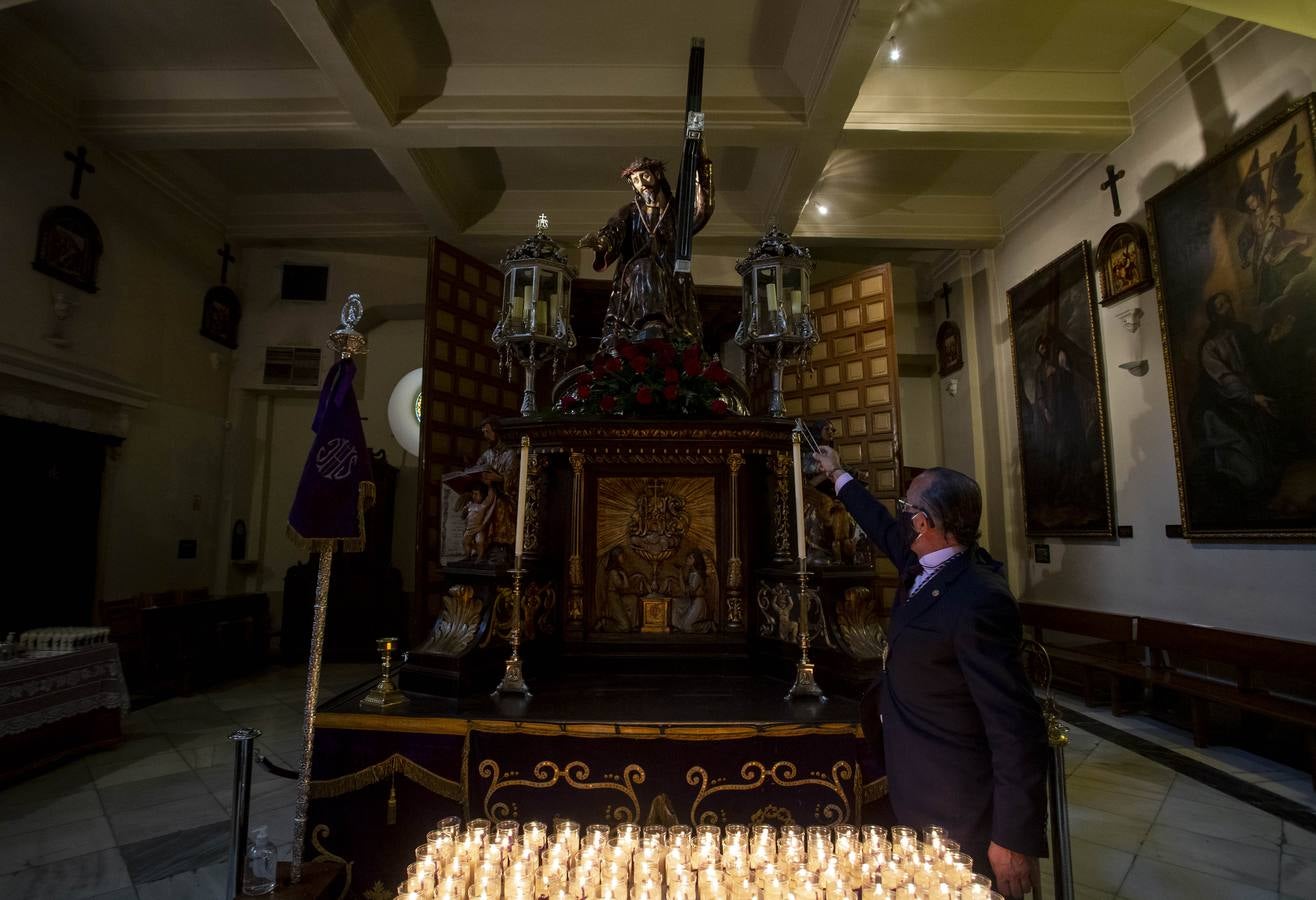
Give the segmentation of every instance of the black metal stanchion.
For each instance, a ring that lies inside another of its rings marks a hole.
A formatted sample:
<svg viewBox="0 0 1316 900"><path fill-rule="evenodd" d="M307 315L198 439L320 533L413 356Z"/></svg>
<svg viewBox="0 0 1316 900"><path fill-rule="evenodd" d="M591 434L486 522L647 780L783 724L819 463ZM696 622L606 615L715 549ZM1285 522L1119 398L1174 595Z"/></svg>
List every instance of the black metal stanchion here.
<svg viewBox="0 0 1316 900"><path fill-rule="evenodd" d="M234 742L234 767L230 849L228 863L227 898L235 898L241 895L245 856L248 838L250 795L254 747L254 740L262 735L259 730L252 728L241 728L230 734L230 740Z"/></svg>

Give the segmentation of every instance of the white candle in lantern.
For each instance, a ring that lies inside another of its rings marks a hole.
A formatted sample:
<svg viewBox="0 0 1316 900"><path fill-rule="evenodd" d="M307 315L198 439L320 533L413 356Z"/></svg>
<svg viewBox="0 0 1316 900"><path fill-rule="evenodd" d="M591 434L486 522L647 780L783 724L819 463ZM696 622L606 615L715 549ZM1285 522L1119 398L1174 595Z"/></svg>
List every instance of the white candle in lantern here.
<svg viewBox="0 0 1316 900"><path fill-rule="evenodd" d="M770 282L766 284L767 298L767 308L769 312L776 312L778 308L777 288L775 282Z"/></svg>
<svg viewBox="0 0 1316 900"><path fill-rule="evenodd" d="M802 460L800 436L798 431L792 433L792 441L795 507L796 519L797 557L802 560L807 558L803 488Z"/></svg>
<svg viewBox="0 0 1316 900"><path fill-rule="evenodd" d="M526 499L528 488L529 436L523 436L521 442L520 465L517 486L517 503L515 549L516 566L520 568L524 542ZM796 446L798 458L798 443Z"/></svg>
<svg viewBox="0 0 1316 900"><path fill-rule="evenodd" d="M797 316L802 315L802 291L798 289L792 289L790 292L790 311L792 315Z"/></svg>

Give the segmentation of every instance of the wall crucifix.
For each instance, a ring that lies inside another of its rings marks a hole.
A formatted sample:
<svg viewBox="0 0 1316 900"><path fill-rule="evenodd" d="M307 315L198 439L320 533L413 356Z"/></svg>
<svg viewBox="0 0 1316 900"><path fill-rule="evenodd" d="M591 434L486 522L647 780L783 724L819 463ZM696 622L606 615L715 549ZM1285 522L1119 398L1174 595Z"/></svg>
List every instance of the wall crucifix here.
<svg viewBox="0 0 1316 900"><path fill-rule="evenodd" d="M1118 192L1117 182L1125 176L1125 172L1122 169L1117 172L1114 165L1106 165L1106 172L1108 177L1106 181L1101 184L1102 191L1109 190L1111 197L1113 208L1113 216L1118 218L1122 214Z"/></svg>
<svg viewBox="0 0 1316 900"><path fill-rule="evenodd" d="M222 260L220 276L220 285L226 285L227 269L229 264L236 261L236 257L231 254L231 245L227 241L222 247L216 251Z"/></svg>
<svg viewBox="0 0 1316 900"><path fill-rule="evenodd" d="M79 145L76 154L71 151L64 151L64 158L74 164L73 180L70 191L70 198L79 199L83 173L94 174L96 170L95 166L87 161L87 152L85 146Z"/></svg>
<svg viewBox="0 0 1316 900"><path fill-rule="evenodd" d="M943 282L942 289L934 294L935 297L939 297L943 300L945 311L945 318L949 320L950 316L949 300L951 293L951 288L948 282Z"/></svg>

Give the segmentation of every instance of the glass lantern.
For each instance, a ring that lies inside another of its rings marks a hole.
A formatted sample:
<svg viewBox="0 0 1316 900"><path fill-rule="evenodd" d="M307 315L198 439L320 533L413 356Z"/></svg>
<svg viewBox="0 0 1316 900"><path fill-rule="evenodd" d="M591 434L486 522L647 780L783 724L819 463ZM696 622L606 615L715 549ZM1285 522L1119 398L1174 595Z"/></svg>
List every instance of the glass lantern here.
<svg viewBox="0 0 1316 900"><path fill-rule="evenodd" d="M769 414L777 418L786 415L781 385L784 368L793 359L799 367L807 366L813 346L820 340L812 318L809 300L810 278L814 263L808 250L792 243L791 238L773 225L736 266L743 283L741 319L734 340L744 351L751 376L762 360L770 365L772 374Z"/></svg>
<svg viewBox="0 0 1316 900"><path fill-rule="evenodd" d="M538 218L536 234L509 250L499 263L505 279L499 317L491 339L500 352L500 363L510 379L513 360L522 367L525 380L520 413L526 417L536 412L535 374L546 361L551 361L553 378L557 374L566 353L576 345L576 339L570 323L571 286L575 273L563 248L547 234L548 218L542 212Z"/></svg>

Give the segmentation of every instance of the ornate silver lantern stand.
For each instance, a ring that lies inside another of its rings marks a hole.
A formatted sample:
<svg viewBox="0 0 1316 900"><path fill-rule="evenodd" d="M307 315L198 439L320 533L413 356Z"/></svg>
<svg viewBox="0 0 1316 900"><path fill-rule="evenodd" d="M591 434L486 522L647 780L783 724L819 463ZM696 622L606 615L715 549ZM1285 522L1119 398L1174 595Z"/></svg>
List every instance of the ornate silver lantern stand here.
<svg viewBox="0 0 1316 900"><path fill-rule="evenodd" d="M793 358L801 370L808 365L812 348L819 339L812 317L809 299L810 279L814 264L808 250L797 245L773 224L735 267L743 279L742 315L734 340L745 352L749 376L753 374L762 360L771 366L771 391L768 413L776 418L786 414L781 380L785 367Z"/></svg>
<svg viewBox="0 0 1316 900"><path fill-rule="evenodd" d="M549 361L555 378L567 351L575 346L576 339L570 323L571 287L575 274L564 249L547 234L548 217L541 213L538 218L536 234L509 250L499 263L505 279L500 314L491 339L500 352L500 367L512 378L513 359L524 371L524 389L520 413L529 417L537 411L535 380L537 369Z"/></svg>

